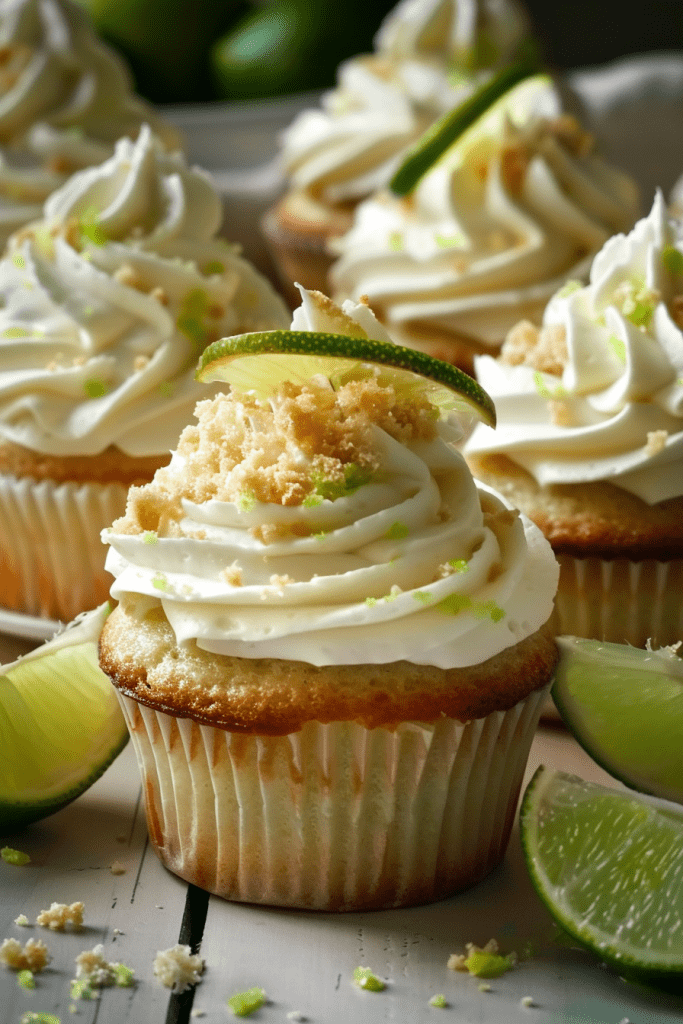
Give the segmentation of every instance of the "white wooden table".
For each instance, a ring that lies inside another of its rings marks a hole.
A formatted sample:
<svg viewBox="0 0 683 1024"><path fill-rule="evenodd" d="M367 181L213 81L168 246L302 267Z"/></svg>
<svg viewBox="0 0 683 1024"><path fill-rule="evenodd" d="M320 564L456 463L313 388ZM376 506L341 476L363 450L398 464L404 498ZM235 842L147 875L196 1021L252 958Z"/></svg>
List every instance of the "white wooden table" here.
<svg viewBox="0 0 683 1024"><path fill-rule="evenodd" d="M133 750L130 745L95 785L67 808L15 835L0 835L0 843L28 852L32 863L22 868L0 862L0 937L43 938L54 957L50 967L36 977L37 988L29 993L18 986L15 973L0 966L0 1024L17 1024L26 1010L53 1012L64 1024L71 1019L89 1024L183 1024L191 1019L222 1022L233 1018L225 1003L230 995L256 985L265 988L269 1001L251 1020L284 1023L293 1010L310 1022L376 1024L381 1021L415 1024L454 1021L470 1024L622 1024L661 1024L683 1020L683 1002L627 986L588 954L558 943L553 923L528 882L516 830L503 864L480 885L447 901L420 908L339 915L306 913L228 903L189 886L163 868L149 847ZM138 981L133 989L105 988L97 1001L72 1001L69 990L76 954L102 942L106 958L133 967ZM533 949L517 968L491 983L491 992L480 992L477 979L447 969L447 958L471 940L481 945L496 936L503 951ZM543 726L534 742L527 779L539 763L551 764L598 781L610 781L563 730ZM183 942L199 950L207 965L201 985L177 997L152 976L155 952ZM23 912L31 921L54 901L70 904L78 899L85 903L85 927L76 935L14 925L14 919ZM388 982L383 993L362 992L352 984L353 969L365 965ZM9 660L31 645L0 636L0 662ZM449 1007L440 1010L428 1004L435 993L444 993ZM125 865L125 874L111 874L113 860ZM534 1007L521 1004L524 996L532 996Z"/></svg>

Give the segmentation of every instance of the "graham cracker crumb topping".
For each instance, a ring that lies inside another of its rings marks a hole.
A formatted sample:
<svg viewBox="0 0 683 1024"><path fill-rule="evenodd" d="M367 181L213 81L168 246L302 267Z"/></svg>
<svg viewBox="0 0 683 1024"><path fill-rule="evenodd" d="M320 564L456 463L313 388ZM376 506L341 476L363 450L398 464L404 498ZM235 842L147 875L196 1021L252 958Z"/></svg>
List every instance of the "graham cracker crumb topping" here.
<svg viewBox="0 0 683 1024"><path fill-rule="evenodd" d="M509 365L527 365L538 371L558 376L562 375L567 359L566 331L562 325L550 325L539 329L529 321L523 320L513 327L504 341L500 356L501 360Z"/></svg>

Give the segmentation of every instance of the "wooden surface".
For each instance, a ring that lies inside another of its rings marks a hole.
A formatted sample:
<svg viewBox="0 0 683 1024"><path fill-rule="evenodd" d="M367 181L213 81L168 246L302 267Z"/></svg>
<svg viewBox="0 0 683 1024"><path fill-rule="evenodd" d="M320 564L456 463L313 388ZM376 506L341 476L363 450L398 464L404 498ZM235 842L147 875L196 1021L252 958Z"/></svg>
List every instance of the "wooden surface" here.
<svg viewBox="0 0 683 1024"><path fill-rule="evenodd" d="M225 1006L229 995L255 985L264 987L270 1001L249 1019L283 1023L296 1010L308 1021L329 1023L393 1021L420 1024L442 1019L475 1024L620 1024L625 1017L633 1024L662 1024L683 1019L683 1002L655 997L627 986L588 955L559 943L551 920L529 884L516 830L503 864L480 885L448 901L406 910L338 915L304 913L228 903L188 886L161 866L148 844L134 754L130 744L100 780L69 807L18 834L0 836L0 842L31 854L31 864L20 868L0 861L0 938L43 938L54 957L49 969L37 976L37 988L29 993L19 987L14 973L0 966L0 1024L17 1024L26 1010L52 1012L61 1020L105 1024L181 1024L192 1019L222 1022L233 1018ZM133 989L104 989L98 1001L72 1001L68 992L77 953L102 942L106 958L134 967L137 981ZM466 941L482 944L495 935L504 951L532 949L532 954L483 994L474 978L446 969L449 953L464 951ZM152 965L156 951L180 941L198 946L207 966L201 985L176 997L154 979ZM562 729L547 726L540 729L532 749L527 779L541 762L599 781L611 782ZM22 912L31 920L54 901L68 903L78 900L85 903L85 927L78 934L54 933L36 926L18 927L13 920ZM381 993L359 991L351 982L354 967L369 966L388 983ZM27 643L0 637L0 660L7 661L31 646ZM443 992L449 1004L445 1011L429 1006L430 997ZM116 860L125 866L125 874L113 875L109 866ZM527 1008L519 1000L530 995L535 1005Z"/></svg>

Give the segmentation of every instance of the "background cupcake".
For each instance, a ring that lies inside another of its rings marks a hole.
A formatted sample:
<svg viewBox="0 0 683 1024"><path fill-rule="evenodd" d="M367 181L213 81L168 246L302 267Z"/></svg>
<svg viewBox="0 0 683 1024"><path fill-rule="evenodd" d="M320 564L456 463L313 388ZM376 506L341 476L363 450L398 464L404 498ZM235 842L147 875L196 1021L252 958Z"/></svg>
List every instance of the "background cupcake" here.
<svg viewBox="0 0 683 1024"><path fill-rule="evenodd" d="M683 256L681 238L658 193L652 211L628 236L618 235L606 244L592 264L589 286L570 284L549 303L541 331L523 322L510 333L499 360L484 356L476 360L476 373L495 401L499 424L495 433L479 425L464 450L476 476L499 489L511 503L525 511L543 530L562 564L557 604L560 632L642 646L649 637L658 645L675 644L683 635Z"/></svg>
<svg viewBox="0 0 683 1024"><path fill-rule="evenodd" d="M354 209L358 202L387 184L406 150L438 117L459 104L497 68L510 61L528 35L528 22L522 7L513 0L493 3L488 0L470 0L465 4L451 0L403 0L385 19L376 35L374 53L354 57L339 66L337 87L323 96L321 107L301 112L283 135L281 161L288 184L286 194L264 219L264 229L292 298L291 281L302 281L307 287L325 289L331 257L327 250L328 239L345 233L351 227Z"/></svg>
<svg viewBox="0 0 683 1024"><path fill-rule="evenodd" d="M0 269L0 591L5 607L67 620L104 599L109 586L99 532L122 512L129 483L151 478L155 468L167 461L180 429L189 421L198 394L193 368L205 344L231 331L283 326L290 320L283 303L264 279L236 254L235 248L215 236L222 217L221 203L206 175L188 168L180 154L166 154L146 127L136 141L121 139L111 160L76 175L46 202L44 218L13 237Z"/></svg>
<svg viewBox="0 0 683 1024"><path fill-rule="evenodd" d="M332 910L395 906L442 898L482 878L503 857L530 743L557 656L549 624L558 566L539 530L487 490L478 490L453 442L460 432L446 417L440 420L414 378L398 387L360 363L360 380L341 376L334 391L319 373L306 385L281 382L265 400L234 390L197 405L199 425L185 428L171 463L147 486L130 490L126 514L102 535L111 546L106 565L117 578L111 593L120 601L100 637L100 661L120 695L142 771L151 840L165 864L178 874L228 899ZM292 327L387 339L367 306L348 303L342 311L320 295L307 293ZM259 356L258 381L269 381L270 356Z"/></svg>
<svg viewBox="0 0 683 1024"><path fill-rule="evenodd" d="M122 136L136 136L142 124L149 124L167 149L178 149L182 143L176 130L155 113L152 107L133 94L132 80L121 58L97 38L87 14L73 0L15 0L0 7L0 248L15 229L41 216L42 204L74 171L100 163L112 155L115 142Z"/></svg>
<svg viewBox="0 0 683 1024"><path fill-rule="evenodd" d="M352 229L333 244L340 257L329 274L336 298L366 295L379 317L401 343L421 349L471 370L474 353L499 349L508 330L522 317L539 324L546 304L566 278L587 276L592 257L614 231L627 229L635 222L639 207L636 185L625 175L609 166L594 152L593 141L573 117L563 114L550 78L539 76L522 81L486 112L438 160L404 199L382 190L358 207Z"/></svg>

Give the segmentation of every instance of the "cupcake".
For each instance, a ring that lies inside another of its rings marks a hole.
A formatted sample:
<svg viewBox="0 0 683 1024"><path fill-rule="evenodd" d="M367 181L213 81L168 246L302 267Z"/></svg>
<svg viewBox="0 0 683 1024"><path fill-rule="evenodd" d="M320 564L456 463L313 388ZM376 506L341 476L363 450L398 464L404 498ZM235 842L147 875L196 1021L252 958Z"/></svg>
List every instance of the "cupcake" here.
<svg viewBox="0 0 683 1024"><path fill-rule="evenodd" d="M100 663L118 691L142 773L150 838L164 864L178 875L229 900L323 910L393 907L444 898L484 877L504 855L529 748L557 658L550 623L558 567L540 531L486 488L478 488L454 442L461 434L448 414L438 415L418 377L398 378L360 361L332 387L323 361L314 358L309 377L293 384L287 357L253 357L253 376L261 384L280 374L267 399L249 380L197 405L197 423L182 433L170 464L146 486L130 489L126 514L103 533L118 603L100 638ZM318 293L305 293L292 328L389 340L367 306L347 302L342 311Z"/></svg>
<svg viewBox="0 0 683 1024"><path fill-rule="evenodd" d="M499 349L509 329L523 317L539 325L546 303L566 279L587 276L592 257L613 233L631 228L638 214L637 188L629 178L607 165L593 150L593 141L574 117L561 113L558 98L549 78L540 75L521 82L464 133L424 175L411 194L403 199L382 190L358 207L352 229L334 244L339 256L329 275L336 298L365 296L398 341L471 370L474 354Z"/></svg>
<svg viewBox="0 0 683 1024"><path fill-rule="evenodd" d="M651 212L627 235L614 236L594 259L587 287L571 282L549 302L541 330L522 322L509 334L498 360L486 355L476 359L476 375L495 400L499 424L495 433L478 425L464 451L475 476L493 486L538 524L552 545L562 567L557 602L560 632L642 647L649 638L660 647L678 642L683 634L683 239L667 216L662 196L658 194Z"/></svg>
<svg viewBox="0 0 683 1024"><path fill-rule="evenodd" d="M235 248L215 236L222 217L221 203L206 175L188 168L180 154L168 155L145 127L135 143L126 138L117 143L115 155L99 167L80 171L46 202L43 219L14 234L0 268L0 599L5 608L65 620L105 599L111 581L104 570L100 530L123 512L128 485L147 480L167 461L180 429L190 421L199 390L193 376L197 357L207 343L229 332L287 325L290 315L269 284L236 254Z"/></svg>
<svg viewBox="0 0 683 1024"><path fill-rule="evenodd" d="M511 60L527 37L529 22L516 0L473 0L465 6L452 0L402 0L383 22L375 39L375 51L341 63L336 88L323 96L320 108L302 111L282 136L281 164L288 184L286 194L265 217L263 227L289 294L297 298L290 282L301 281L310 288L326 289L326 275L333 257L326 251L329 239L346 233L350 229L356 204L388 183L406 149L442 114L463 102L494 70Z"/></svg>
<svg viewBox="0 0 683 1024"><path fill-rule="evenodd" d="M120 58L98 39L84 9L70 0L13 0L0 8L0 250L15 229L41 216L43 202L77 170L99 164L112 155L115 143L121 136L135 136L146 122L169 150L180 148L180 135L133 92L130 74Z"/></svg>

